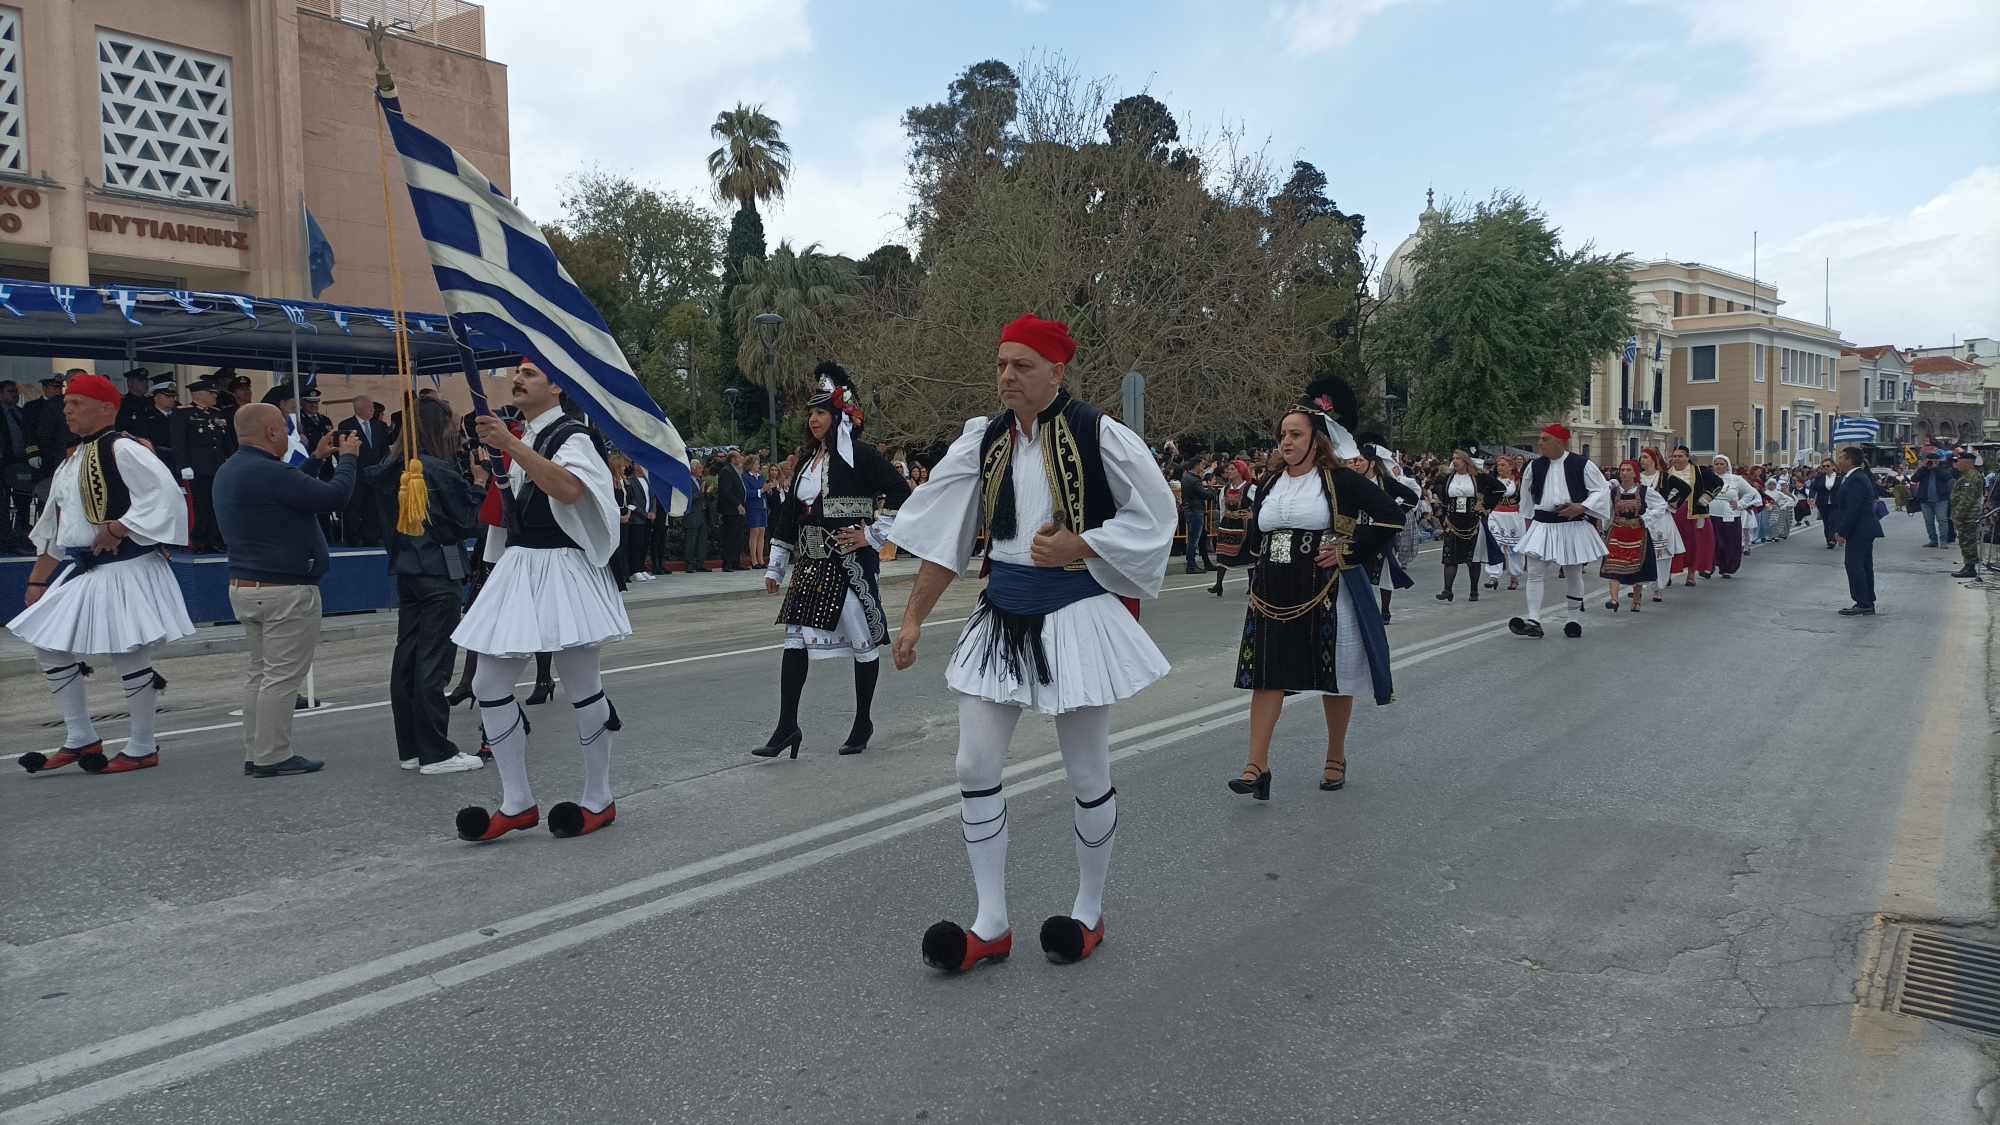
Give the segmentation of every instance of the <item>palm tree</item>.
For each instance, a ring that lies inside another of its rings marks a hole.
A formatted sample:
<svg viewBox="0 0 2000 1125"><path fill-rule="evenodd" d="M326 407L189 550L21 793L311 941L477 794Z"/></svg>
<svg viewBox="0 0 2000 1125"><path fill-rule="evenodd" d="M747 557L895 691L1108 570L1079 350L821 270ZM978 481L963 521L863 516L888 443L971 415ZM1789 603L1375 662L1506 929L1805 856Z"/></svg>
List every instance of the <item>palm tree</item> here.
<svg viewBox="0 0 2000 1125"><path fill-rule="evenodd" d="M838 321L851 309L860 287L854 264L846 258L821 253L817 243L796 251L786 240L768 258L744 261L742 278L731 294L731 312L740 344L737 359L741 370L765 388L777 389L804 385L831 339ZM785 318L780 332L777 369L773 371L763 355L761 341L751 318L772 311Z"/></svg>
<svg viewBox="0 0 2000 1125"><path fill-rule="evenodd" d="M781 123L762 112L762 106L747 106L739 102L734 109L720 112L709 131L722 144L708 156L707 166L719 201L736 204L740 209L755 211L758 204L783 197L792 169L789 145L781 137Z"/></svg>

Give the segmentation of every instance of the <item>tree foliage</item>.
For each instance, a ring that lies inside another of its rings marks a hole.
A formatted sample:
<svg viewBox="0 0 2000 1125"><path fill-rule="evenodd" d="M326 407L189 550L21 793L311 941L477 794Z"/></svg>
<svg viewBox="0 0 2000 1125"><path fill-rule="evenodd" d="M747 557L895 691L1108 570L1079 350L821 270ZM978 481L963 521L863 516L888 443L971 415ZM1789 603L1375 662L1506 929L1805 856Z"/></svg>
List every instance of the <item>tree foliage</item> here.
<svg viewBox="0 0 2000 1125"><path fill-rule="evenodd" d="M1401 427L1415 446L1438 450L1469 438L1508 438L1566 410L1577 400L1594 357L1613 349L1631 333L1630 255L1599 254L1591 243L1568 251L1540 208L1504 191L1466 211L1447 205L1440 223L1414 250L1415 283L1410 293L1385 307L1372 341L1378 362L1408 384L1409 409Z"/></svg>
<svg viewBox="0 0 2000 1125"><path fill-rule="evenodd" d="M738 341L738 367L766 390L796 391L809 386L812 370L823 357L833 354L839 323L852 311L860 286L853 262L821 252L816 244L797 250L783 241L767 259L746 261L741 281L732 293L731 313ZM752 318L762 313L775 313L784 318L777 340L777 366L772 369Z"/></svg>
<svg viewBox="0 0 2000 1125"><path fill-rule="evenodd" d="M1287 284L1308 248L1301 227L1271 224L1265 202L1278 186L1269 162L1230 133L1188 141L1164 106L1147 96L1114 100L1107 83L1086 81L1058 62L1025 64L1019 75L998 63L981 63L954 82L948 101L906 114L923 226L922 272L906 311L889 308L876 291L863 294L867 312L836 324L838 350L885 404L870 426L884 437L930 442L955 432L966 417L995 409L991 370L999 327L1025 311L1067 321L1080 346L1069 377L1075 393L1104 406L1117 404L1121 378L1135 369L1149 376L1147 427L1153 435L1265 426L1306 381L1313 345L1298 319L1299 288Z"/></svg>
<svg viewBox="0 0 2000 1125"><path fill-rule="evenodd" d="M740 430L753 430L767 414L764 393L744 376L737 360L742 341L732 311L732 297L747 264L763 261L766 255L765 234L760 213L753 207L740 207L732 218L726 244L720 292L715 304L719 328L718 348L720 360L719 375L723 388L737 390L733 420Z"/></svg>
<svg viewBox="0 0 2000 1125"><path fill-rule="evenodd" d="M765 114L760 106L747 106L740 102L732 109L719 112L709 131L721 144L707 158L707 167L718 200L745 209L755 210L759 204L783 197L792 171L789 143L783 140L781 123Z"/></svg>

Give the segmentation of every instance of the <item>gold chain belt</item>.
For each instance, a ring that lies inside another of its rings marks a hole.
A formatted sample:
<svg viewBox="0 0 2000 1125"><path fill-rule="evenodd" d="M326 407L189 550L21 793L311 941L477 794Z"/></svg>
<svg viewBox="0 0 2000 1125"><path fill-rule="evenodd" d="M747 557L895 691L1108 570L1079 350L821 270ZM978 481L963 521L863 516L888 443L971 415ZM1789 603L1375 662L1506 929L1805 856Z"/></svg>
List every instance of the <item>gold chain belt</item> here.
<svg viewBox="0 0 2000 1125"><path fill-rule="evenodd" d="M1336 570L1321 590L1311 600L1292 606L1275 606L1262 599L1253 589L1248 597L1252 609L1265 619L1281 623L1293 621L1310 613L1327 603L1334 596L1339 580L1339 571Z"/></svg>

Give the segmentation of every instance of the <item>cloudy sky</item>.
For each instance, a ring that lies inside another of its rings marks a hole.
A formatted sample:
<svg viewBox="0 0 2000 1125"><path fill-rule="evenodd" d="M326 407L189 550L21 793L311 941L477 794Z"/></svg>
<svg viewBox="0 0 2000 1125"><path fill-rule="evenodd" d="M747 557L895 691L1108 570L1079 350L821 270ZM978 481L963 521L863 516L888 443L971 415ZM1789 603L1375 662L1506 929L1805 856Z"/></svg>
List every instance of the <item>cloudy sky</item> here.
<svg viewBox="0 0 2000 1125"><path fill-rule="evenodd" d="M578 0L554 16L548 0L487 0L489 55L510 65L514 189L530 212L554 217L563 179L590 164L705 198L706 128L721 107L758 102L782 122L797 162L791 197L766 220L768 234L857 256L904 235L903 109L943 98L947 83L969 63L1058 51L1080 70L1165 100L1187 133L1237 123L1281 160L1309 159L1326 171L1337 204L1367 216L1368 239L1383 257L1413 227L1428 186L1444 197L1477 198L1504 187L1540 201L1573 241L1751 271L1755 231L1757 273L1779 285L1785 313L1818 322L1830 300L1834 325L1855 343L1934 344L2000 330L2000 5L1988 0L1742 0L1724 4L1622 0L1238 0L1007 0L862 3L858 0Z"/></svg>

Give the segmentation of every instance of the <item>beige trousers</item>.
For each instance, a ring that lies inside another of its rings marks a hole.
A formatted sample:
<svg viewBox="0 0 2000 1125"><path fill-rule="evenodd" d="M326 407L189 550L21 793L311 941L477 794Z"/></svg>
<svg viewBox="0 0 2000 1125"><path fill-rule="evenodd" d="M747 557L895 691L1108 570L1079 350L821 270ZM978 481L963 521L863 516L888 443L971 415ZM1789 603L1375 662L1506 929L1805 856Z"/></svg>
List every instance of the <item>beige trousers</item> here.
<svg viewBox="0 0 2000 1125"><path fill-rule="evenodd" d="M245 759L258 766L274 765L291 757L291 730L297 693L309 669L321 631L321 596L318 587L309 585L245 588L231 585L229 595L233 611L245 629L249 652L243 719Z"/></svg>

